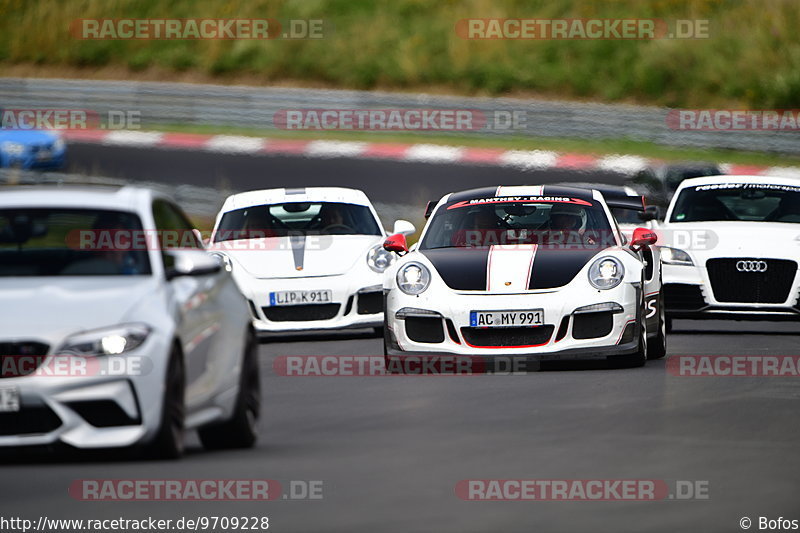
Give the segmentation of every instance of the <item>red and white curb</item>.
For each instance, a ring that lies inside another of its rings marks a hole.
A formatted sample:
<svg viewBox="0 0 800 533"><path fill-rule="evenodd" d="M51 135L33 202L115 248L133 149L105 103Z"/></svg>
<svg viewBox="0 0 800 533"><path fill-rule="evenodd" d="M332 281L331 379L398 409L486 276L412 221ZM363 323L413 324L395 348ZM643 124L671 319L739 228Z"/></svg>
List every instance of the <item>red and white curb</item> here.
<svg viewBox="0 0 800 533"><path fill-rule="evenodd" d="M649 166L664 161L629 155L615 155L599 156L543 150L510 150L428 144L403 144L395 143L277 139L244 136L176 133L128 130L109 131L101 130L73 130L64 132L64 137L70 142L139 147L157 147L237 154L256 154L295 155L317 158L352 158L434 163L488 165L530 170L563 169L588 171L598 170L632 174ZM800 179L800 167L775 167L729 164L722 164L724 171L729 174L786 176Z"/></svg>

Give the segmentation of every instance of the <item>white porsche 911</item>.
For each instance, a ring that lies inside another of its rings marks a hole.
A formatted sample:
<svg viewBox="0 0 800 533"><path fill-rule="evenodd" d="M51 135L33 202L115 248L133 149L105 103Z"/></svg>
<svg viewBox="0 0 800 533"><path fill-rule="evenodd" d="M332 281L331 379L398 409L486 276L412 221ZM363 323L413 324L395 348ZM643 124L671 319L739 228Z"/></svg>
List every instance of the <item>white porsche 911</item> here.
<svg viewBox="0 0 800 533"><path fill-rule="evenodd" d="M378 216L365 194L359 190L329 187L260 190L231 195L225 202L217 217L209 248L223 258L242 292L248 300L255 328L261 333L351 328L383 328L382 288L384 273L394 260L394 255L382 249L385 232ZM393 232L410 235L416 231L412 223L398 219Z"/></svg>
<svg viewBox="0 0 800 533"><path fill-rule="evenodd" d="M666 355L666 341L661 303L660 263L654 260L650 248L657 236L644 227L636 230L630 244L619 231L609 207L644 210L642 197L606 202L599 191L555 186L502 186L448 194L434 208L417 245L409 252L403 235L389 236L384 248L402 254L385 279L386 304L385 351L388 360L406 354L510 355L536 359L604 358L635 365Z"/></svg>
<svg viewBox="0 0 800 533"><path fill-rule="evenodd" d="M256 342L245 301L219 260L207 253L186 216L169 198L151 190L135 188L22 187L5 190L0 197L0 447L50 446L61 443L77 449L143 447L164 458L182 454L185 429L198 429L201 442L208 448L247 447L254 444L261 401Z"/></svg>
<svg viewBox="0 0 800 533"><path fill-rule="evenodd" d="M726 318L731 319L800 320L798 261L800 254L800 181L789 178L722 175L685 180L676 191L659 231L663 239L661 243L667 318Z"/></svg>

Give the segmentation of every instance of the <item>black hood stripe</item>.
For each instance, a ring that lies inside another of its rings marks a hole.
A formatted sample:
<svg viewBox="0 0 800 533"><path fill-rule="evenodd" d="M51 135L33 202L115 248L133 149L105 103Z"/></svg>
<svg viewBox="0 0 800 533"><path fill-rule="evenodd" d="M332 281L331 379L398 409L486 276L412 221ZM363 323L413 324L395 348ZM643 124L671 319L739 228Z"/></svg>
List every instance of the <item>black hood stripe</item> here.
<svg viewBox="0 0 800 533"><path fill-rule="evenodd" d="M560 246L538 246L530 277L528 288L532 290L537 289L547 289L561 287L570 283L589 261L605 247L601 246L583 247L583 246L571 248Z"/></svg>
<svg viewBox="0 0 800 533"><path fill-rule="evenodd" d="M488 291L489 273L492 261L502 261L502 251L494 250L490 246L480 248L453 248L426 250L421 252L427 257L448 287L454 290L473 291ZM526 273L529 290L549 289L561 287L571 282L590 260L607 246L573 247L537 245Z"/></svg>
<svg viewBox="0 0 800 533"><path fill-rule="evenodd" d="M472 290L481 291L486 290L489 248L452 248L425 250L421 252L431 262L447 286L454 290Z"/></svg>
<svg viewBox="0 0 800 533"><path fill-rule="evenodd" d="M306 241L305 235L290 235L289 237L290 245L296 270L301 271L304 267L304 256Z"/></svg>

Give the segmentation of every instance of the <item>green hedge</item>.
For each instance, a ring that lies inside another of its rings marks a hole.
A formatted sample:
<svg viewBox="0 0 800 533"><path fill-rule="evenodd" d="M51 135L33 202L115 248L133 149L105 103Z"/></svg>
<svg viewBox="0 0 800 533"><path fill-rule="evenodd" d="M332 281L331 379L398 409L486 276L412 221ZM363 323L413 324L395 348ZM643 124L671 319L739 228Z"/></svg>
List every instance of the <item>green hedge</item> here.
<svg viewBox="0 0 800 533"><path fill-rule="evenodd" d="M0 0L0 65L39 65L44 76L48 66L85 67L114 67L135 72L154 67L175 72L193 71L213 77L243 76L264 84L286 81L362 89L440 90L468 94L509 94L659 104L679 107L739 106L755 108L800 108L800 2L793 0L605 0L589 1L567 0L375 0ZM75 40L69 33L70 22L80 18L225 18L324 19L326 36L320 40L160 41ZM609 18L710 19L710 39L633 41L615 40L464 40L454 32L457 20L475 17L545 18Z"/></svg>

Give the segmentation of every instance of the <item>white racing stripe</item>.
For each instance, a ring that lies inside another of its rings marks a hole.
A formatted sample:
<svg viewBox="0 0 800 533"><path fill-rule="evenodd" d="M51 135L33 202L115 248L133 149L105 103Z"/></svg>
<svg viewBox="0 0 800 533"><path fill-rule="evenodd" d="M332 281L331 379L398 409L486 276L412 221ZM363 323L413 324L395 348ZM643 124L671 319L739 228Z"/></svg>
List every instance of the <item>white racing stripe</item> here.
<svg viewBox="0 0 800 533"><path fill-rule="evenodd" d="M490 247L487 263L487 290L496 293L518 293L526 291L529 285L531 271L538 245L495 245Z"/></svg>
<svg viewBox="0 0 800 533"><path fill-rule="evenodd" d="M496 196L500 197L507 196L542 196L543 186L500 186L497 190Z"/></svg>

